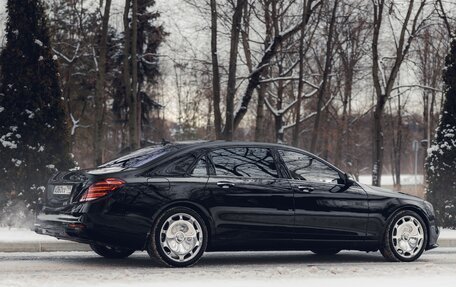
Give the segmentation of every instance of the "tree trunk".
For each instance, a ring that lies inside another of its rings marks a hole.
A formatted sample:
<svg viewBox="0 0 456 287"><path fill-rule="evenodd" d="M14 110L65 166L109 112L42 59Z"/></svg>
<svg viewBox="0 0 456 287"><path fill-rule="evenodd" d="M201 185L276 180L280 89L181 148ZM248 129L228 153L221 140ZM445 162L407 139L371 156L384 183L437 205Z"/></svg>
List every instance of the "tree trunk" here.
<svg viewBox="0 0 456 287"><path fill-rule="evenodd" d="M236 75L237 65L238 49L239 39L241 28L241 24L243 8L247 0L237 0L235 9L232 20L231 32L230 55L229 59L228 80L227 86L226 105L225 122L226 120L224 131L224 138L229 141L233 140L234 124L234 99L236 91Z"/></svg>
<svg viewBox="0 0 456 287"><path fill-rule="evenodd" d="M376 106L374 113L373 128L372 156L373 167L372 168L372 186L380 186L381 184L382 169L383 163L383 136L382 119L383 107Z"/></svg>
<svg viewBox="0 0 456 287"><path fill-rule="evenodd" d="M207 138L212 138L212 118L213 100L211 96L208 96L207 99L208 111L207 115L206 130Z"/></svg>
<svg viewBox="0 0 456 287"><path fill-rule="evenodd" d="M297 100L295 110L295 124L293 128L292 141L292 145L296 147L299 146L299 134L300 130L301 110L301 100L303 91L303 87L304 81L303 83L304 63L304 45L305 29L305 25L302 25L300 33L299 52L299 68L298 85ZM303 5L302 17L304 20L306 13L307 15L309 7L307 6L308 2L306 0Z"/></svg>
<svg viewBox="0 0 456 287"><path fill-rule="evenodd" d="M264 133L265 126L264 122L265 120L264 109L265 103L265 99L268 86L266 83L261 83L257 89L258 96L257 107L257 113L255 128L255 141L265 141L265 131ZM266 29L266 34L264 42L264 49L266 49L270 43L273 34L272 22L270 13L269 8L271 4L271 1L265 1L263 8L265 12L265 16L264 17ZM266 78L270 70L266 68L262 72L260 78ZM253 67L248 71L251 73Z"/></svg>
<svg viewBox="0 0 456 287"><path fill-rule="evenodd" d="M276 142L279 143L283 143L284 139L283 118L283 113L278 113L275 117ZM283 82L281 79L278 83L277 92L277 97L276 110L280 110L282 109L283 101L283 94L284 90L283 86ZM282 67L280 63L279 66L279 75L282 71Z"/></svg>
<svg viewBox="0 0 456 287"><path fill-rule="evenodd" d="M103 127L104 112L105 86L106 66L107 44L108 27L109 21L111 4L111 0L106 0L104 12L102 19L102 25L100 42L99 51L98 75L96 83L95 104L95 120L93 140L94 155L95 161L95 165L100 165L103 161L103 148L104 144L103 135L104 130Z"/></svg>
<svg viewBox="0 0 456 287"><path fill-rule="evenodd" d="M133 121L134 128L134 132L131 138L132 140L132 147L136 149L140 148L141 142L141 100L139 99L138 88L138 72L137 49L138 25L137 10L138 12L138 0L132 0L132 26L131 45L132 85L132 111L130 120Z"/></svg>
<svg viewBox="0 0 456 287"><path fill-rule="evenodd" d="M265 129L264 120L264 112L265 98L267 86L267 84L260 84L259 88L257 90L258 96L257 111L256 115L255 132L255 141L264 141L264 127ZM267 70L265 68L266 73L263 74L267 74Z"/></svg>
<svg viewBox="0 0 456 287"><path fill-rule="evenodd" d="M134 122L132 119L133 111L131 87L131 80L130 71L131 67L130 63L131 43L131 36L129 24L129 13L131 4L131 0L126 0L125 3L123 16L124 34L124 44L123 51L124 55L123 60L123 78L125 90L125 96L126 102L128 109L128 134L129 136L128 145L132 150L134 145L133 143L134 141L133 135L135 134L135 127Z"/></svg>
<svg viewBox="0 0 456 287"><path fill-rule="evenodd" d="M401 190L401 171L402 139L402 113L401 98L399 90L398 89L398 94L397 96L398 100L397 121L397 125L396 130L397 128L396 142L394 146L395 158L395 178L396 186L397 190Z"/></svg>
<svg viewBox="0 0 456 287"><path fill-rule="evenodd" d="M217 5L216 0L210 0L211 14L211 45L212 67L212 90L213 98L214 120L214 127L215 131L216 139L222 139L222 122L220 106L221 97L220 94L220 78L218 58L217 39L217 17L218 19L217 10Z"/></svg>

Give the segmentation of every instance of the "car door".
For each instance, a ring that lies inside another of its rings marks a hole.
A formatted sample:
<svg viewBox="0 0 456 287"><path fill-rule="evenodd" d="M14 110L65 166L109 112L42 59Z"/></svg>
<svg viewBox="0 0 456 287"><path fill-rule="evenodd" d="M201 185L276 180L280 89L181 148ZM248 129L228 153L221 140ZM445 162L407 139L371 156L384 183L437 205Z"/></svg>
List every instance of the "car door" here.
<svg viewBox="0 0 456 287"><path fill-rule="evenodd" d="M366 230L369 213L366 193L362 188L355 185L349 186L345 184L340 172L325 162L309 154L292 150L281 149L279 154L289 173L291 186L294 192L296 239L306 241L341 241L364 240L366 236Z"/></svg>
<svg viewBox="0 0 456 287"><path fill-rule="evenodd" d="M209 157L212 164L212 173L207 184L207 189L211 192L212 204L210 210L216 226L216 236L220 245L229 244L230 248L267 249L278 249L281 245L276 242L292 240L293 218L293 193L290 189L288 181L282 177L275 161L275 155L271 149L263 147L247 146L239 147L225 147L216 149L209 152Z"/></svg>

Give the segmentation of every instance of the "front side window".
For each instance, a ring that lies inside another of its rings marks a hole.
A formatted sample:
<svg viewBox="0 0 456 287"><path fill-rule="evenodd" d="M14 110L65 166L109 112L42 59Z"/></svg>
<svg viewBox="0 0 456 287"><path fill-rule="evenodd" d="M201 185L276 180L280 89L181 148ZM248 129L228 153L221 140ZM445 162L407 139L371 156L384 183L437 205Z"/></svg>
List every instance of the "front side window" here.
<svg viewBox="0 0 456 287"><path fill-rule="evenodd" d="M274 160L270 150L266 148L244 147L234 147L232 148L226 148L214 150L210 154L214 165L216 176L236 177L263 178L277 178L278 174Z"/></svg>
<svg viewBox="0 0 456 287"><path fill-rule="evenodd" d="M340 177L338 172L329 166L318 160L308 155L296 152L280 150L279 153L284 161L286 166L294 179L311 181L312 182L326 182L328 183L337 181Z"/></svg>

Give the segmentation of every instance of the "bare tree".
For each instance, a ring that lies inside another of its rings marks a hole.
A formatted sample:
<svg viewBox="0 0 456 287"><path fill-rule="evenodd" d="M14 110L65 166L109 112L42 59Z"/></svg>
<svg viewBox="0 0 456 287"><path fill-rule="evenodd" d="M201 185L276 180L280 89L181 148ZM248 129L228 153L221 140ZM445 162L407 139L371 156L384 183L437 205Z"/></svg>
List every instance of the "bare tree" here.
<svg viewBox="0 0 456 287"><path fill-rule="evenodd" d="M444 24L444 26L447 32L449 37L451 38L455 36L455 34L452 28L450 23L450 19L443 4L442 0L436 0L436 10L439 16L442 20Z"/></svg>
<svg viewBox="0 0 456 287"><path fill-rule="evenodd" d="M335 42L336 50L340 65L340 69L338 76L342 107L342 115L337 120L336 145L334 161L336 166L344 165L346 161L342 162L343 154L347 156L346 167L350 171L353 157L352 147L354 143L349 133L351 129L352 105L353 92L355 81L359 80L362 71L360 66L368 51L365 47L371 36L371 29L367 20L368 15L364 13L365 8L363 0L357 3L342 3L341 10L345 18L341 24Z"/></svg>
<svg viewBox="0 0 456 287"><path fill-rule="evenodd" d="M240 33L241 29L242 13L247 2L246 0L237 0L232 19L231 32L230 51L229 60L228 77L227 86L226 105L224 134L224 138L227 140L233 140L234 124L234 100L236 92L236 78L239 38Z"/></svg>
<svg viewBox="0 0 456 287"><path fill-rule="evenodd" d="M382 122L385 105L390 97L400 68L406 57L413 41L425 22L422 17L423 9L426 3L425 0L420 1L417 8L414 0L409 1L406 11L406 15L402 18L395 5L395 1L379 0L372 0L373 8L373 28L372 51L372 70L373 80L376 96L376 103L373 116L372 143L373 148L372 155L372 185L377 186L381 186L381 180L383 164L384 146L383 131ZM382 57L380 52L382 48L379 46L380 40L381 28L385 21L385 15L391 22L391 17L395 17L400 27L399 35L396 39L393 27L392 30L395 46L395 53L391 56ZM389 72L385 64L386 61L391 62Z"/></svg>
<svg viewBox="0 0 456 287"><path fill-rule="evenodd" d="M253 69L252 73L249 73L247 85L244 91L240 102L240 106L234 117L234 129L238 127L241 121L247 112L249 104L251 100L253 92L260 83L260 77L264 69L268 66L270 61L278 51L280 46L287 40L300 31L302 26L308 23L313 13L321 3L320 1L308 0L310 8L304 18L302 18L294 25L276 34L269 44Z"/></svg>
<svg viewBox="0 0 456 287"><path fill-rule="evenodd" d="M325 63L322 76L322 83L317 96L317 106L316 110L317 112L315 117L314 124L311 136L311 140L310 151L315 152L320 129L320 113L324 101L324 97L326 93L327 89L327 84L332 70L333 54L333 35L336 23L336 14L338 6L339 0L334 0L333 6L331 10L331 16L329 22L328 32L326 44L325 59Z"/></svg>

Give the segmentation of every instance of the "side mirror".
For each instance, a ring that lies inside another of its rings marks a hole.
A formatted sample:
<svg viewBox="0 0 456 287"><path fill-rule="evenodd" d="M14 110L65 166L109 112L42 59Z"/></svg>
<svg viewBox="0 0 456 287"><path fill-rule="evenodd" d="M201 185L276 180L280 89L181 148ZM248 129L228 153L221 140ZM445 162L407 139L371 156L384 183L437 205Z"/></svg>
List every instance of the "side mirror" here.
<svg viewBox="0 0 456 287"><path fill-rule="evenodd" d="M343 192L349 188L353 183L354 182L350 179L348 174L346 173L342 174L341 174L339 179L337 181L338 185L336 185L330 189L330 192L334 193ZM344 186L341 186L342 185Z"/></svg>
<svg viewBox="0 0 456 287"><path fill-rule="evenodd" d="M348 187L352 185L353 184L353 180L351 180L349 174L345 173L341 176L342 184L343 184Z"/></svg>

